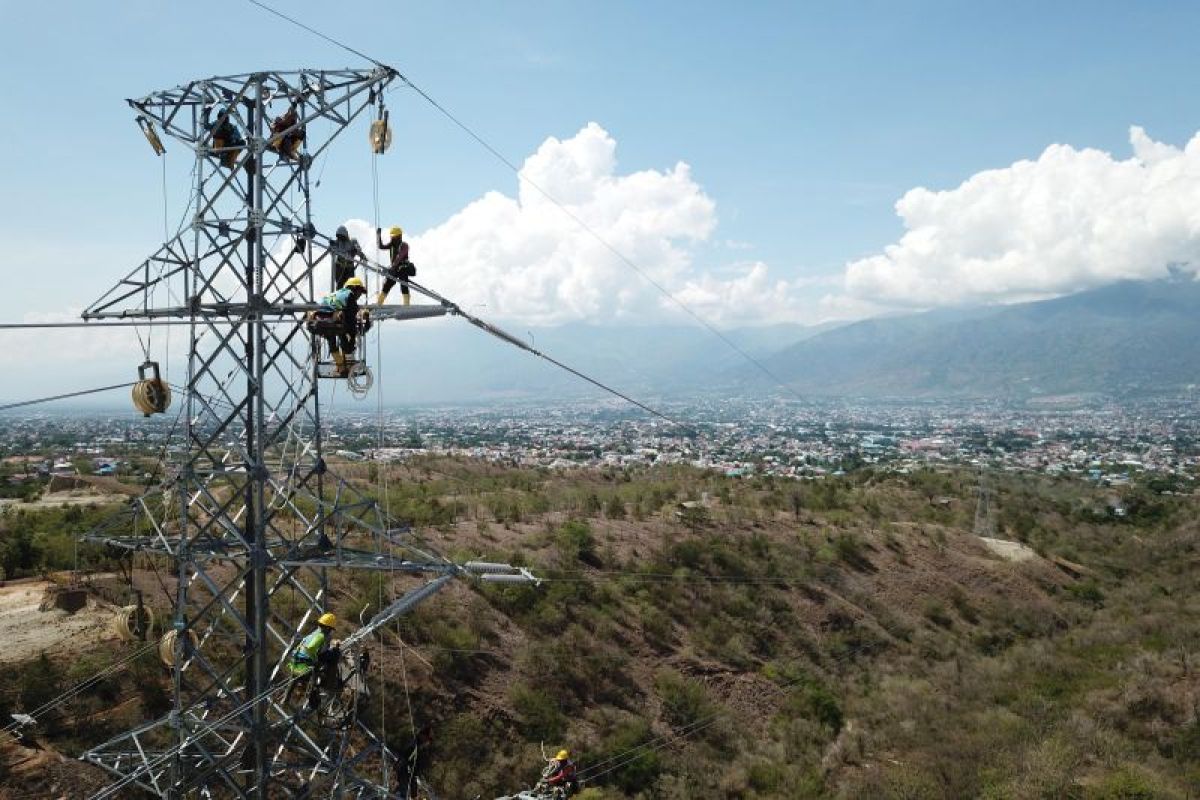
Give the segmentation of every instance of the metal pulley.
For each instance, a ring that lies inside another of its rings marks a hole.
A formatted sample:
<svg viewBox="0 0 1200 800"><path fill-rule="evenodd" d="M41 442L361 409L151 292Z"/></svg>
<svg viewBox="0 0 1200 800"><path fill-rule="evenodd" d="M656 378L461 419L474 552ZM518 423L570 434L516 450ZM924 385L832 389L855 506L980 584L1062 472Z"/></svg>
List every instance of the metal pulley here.
<svg viewBox="0 0 1200 800"><path fill-rule="evenodd" d="M185 662L199 646L199 638L194 629L188 629L186 639L179 639L179 632L175 629L170 629L159 639L158 652L160 660L166 667L173 668L180 654Z"/></svg>
<svg viewBox="0 0 1200 800"><path fill-rule="evenodd" d="M144 640L151 634L155 626L155 617L153 611L149 606L141 605L128 605L117 610L114 620L114 629L122 641L129 642L135 639Z"/></svg>
<svg viewBox="0 0 1200 800"><path fill-rule="evenodd" d="M386 152L392 143L392 131L388 123L389 112L385 109L381 109L380 115L372 124L369 131L369 140L373 154L382 154Z"/></svg>
<svg viewBox="0 0 1200 800"><path fill-rule="evenodd" d="M169 407L171 400L171 390L167 383L161 379L157 362L147 361L138 368L139 379L134 385L132 391L132 398L135 408L147 417L157 413L163 413Z"/></svg>
<svg viewBox="0 0 1200 800"><path fill-rule="evenodd" d="M162 156L166 152L165 147L150 121L143 117L139 116L136 121L143 134L151 146L157 156Z"/></svg>

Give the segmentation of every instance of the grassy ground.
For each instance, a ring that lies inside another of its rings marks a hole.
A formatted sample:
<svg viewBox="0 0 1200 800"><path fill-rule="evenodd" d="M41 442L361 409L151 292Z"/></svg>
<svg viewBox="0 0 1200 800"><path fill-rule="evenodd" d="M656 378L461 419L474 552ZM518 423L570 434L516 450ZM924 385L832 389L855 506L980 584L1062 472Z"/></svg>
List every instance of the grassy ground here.
<svg viewBox="0 0 1200 800"><path fill-rule="evenodd" d="M419 522L421 539L448 555L526 563L547 579L539 589L458 584L383 635L373 700L362 713L402 751L422 725L434 735L421 757L423 774L448 797L495 796L531 783L540 767L539 742L576 750L594 798L964 798L1184 798L1200 788L1200 691L1194 645L1200 624L1193 574L1197 555L1196 500L1137 486L1121 491L1127 517L1111 516L1112 491L1060 479L993 476L996 535L1026 542L1041 557L1017 564L996 557L970 534L975 508L975 476L955 471L886 476L867 471L818 482L728 479L685 468L557 473L430 458L380 475L371 465L346 465L364 490L378 493L385 477L391 513ZM164 686L152 660L86 694L56 717L46 736L68 752L164 707ZM26 707L78 666L50 662L14 669L0 679L0 712ZM337 578L332 605L352 620L405 588L401 578L364 574ZM95 667L114 654L99 650L79 660Z"/></svg>

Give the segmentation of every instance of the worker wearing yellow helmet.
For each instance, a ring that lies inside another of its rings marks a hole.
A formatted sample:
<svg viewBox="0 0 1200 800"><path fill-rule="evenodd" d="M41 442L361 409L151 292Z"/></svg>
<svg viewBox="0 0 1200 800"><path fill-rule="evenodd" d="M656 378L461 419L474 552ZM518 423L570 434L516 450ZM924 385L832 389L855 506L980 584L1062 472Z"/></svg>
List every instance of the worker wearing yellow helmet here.
<svg viewBox="0 0 1200 800"><path fill-rule="evenodd" d="M339 376L344 377L348 374L347 356L353 356L357 346L357 337L360 327L364 331L369 330L371 322L369 312L359 306L366 293L366 287L361 278L354 276L346 280L342 288L323 297L313 317L324 324L320 330L327 341Z"/></svg>
<svg viewBox="0 0 1200 800"><path fill-rule="evenodd" d="M292 654L289 669L293 682L287 693L285 702L289 701L299 686L307 690L309 710L318 707L320 699L318 688L312 679L315 670L328 664L335 663L340 655L339 642L330 638L336 625L336 615L326 611L317 619L317 629L305 636Z"/></svg>
<svg viewBox="0 0 1200 800"><path fill-rule="evenodd" d="M579 784L576 772L576 766L570 758L570 752L565 748L558 751L554 758L549 760L538 786L547 788L551 790L551 796L557 798L565 798L573 796L579 790Z"/></svg>
<svg viewBox="0 0 1200 800"><path fill-rule="evenodd" d="M387 250L389 255L389 266L386 279L377 297L377 304L382 305L393 286L399 281L403 298L403 305L410 305L409 278L416 276L416 268L409 258L409 248L407 243L403 241L403 229L397 225L389 228L389 239L386 245L382 239L382 228L377 228L377 245L382 250Z"/></svg>

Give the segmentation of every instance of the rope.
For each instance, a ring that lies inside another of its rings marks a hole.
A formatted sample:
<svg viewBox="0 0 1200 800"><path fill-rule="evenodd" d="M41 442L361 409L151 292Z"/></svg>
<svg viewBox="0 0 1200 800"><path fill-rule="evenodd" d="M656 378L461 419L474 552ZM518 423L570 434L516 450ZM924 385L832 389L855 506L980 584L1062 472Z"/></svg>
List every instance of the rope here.
<svg viewBox="0 0 1200 800"><path fill-rule="evenodd" d="M149 650L158 646L157 640L143 645L143 646L77 684L28 713L28 716L35 718L73 698L100 680L118 671L130 662ZM0 729L0 733L10 734L15 730L21 727L20 723L14 722Z"/></svg>
<svg viewBox="0 0 1200 800"><path fill-rule="evenodd" d="M227 714L187 736L182 743L162 753L153 760L147 760L145 764L115 783L90 796L88 800L103 800L114 795L118 791L144 774L151 771L156 767L185 748L198 738L212 732L274 692L288 687L298 678L292 677L285 681L269 687L261 693L235 708Z"/></svg>
<svg viewBox="0 0 1200 800"><path fill-rule="evenodd" d="M523 181L533 188L603 247L742 358L754 366L781 388L798 399L805 399L802 395L784 382L760 361L751 355L652 277L584 220L538 183L521 173L521 169L486 140L406 76L377 60L257 0L247 1L318 37L376 65L393 71L399 79L517 176L519 181Z"/></svg>
<svg viewBox="0 0 1200 800"><path fill-rule="evenodd" d="M92 394L119 389L128 388L134 385L134 381L107 386L40 398L3 405L0 405L0 411L64 399Z"/></svg>
<svg viewBox="0 0 1200 800"><path fill-rule="evenodd" d="M0 330L75 328L87 328L94 329L131 327L135 328L146 327L184 326L193 324L188 320L154 320L156 321L132 322L125 321L107 322L68 322L46 323L0 323ZM205 320L209 324L241 324L243 320L214 317L210 317ZM264 324L295 323L292 319L262 320Z"/></svg>
<svg viewBox="0 0 1200 800"><path fill-rule="evenodd" d="M163 212L162 216L164 241L170 238L169 234L168 213L167 163L166 155L164 152L161 162L162 169L161 173L162 185L162 206Z"/></svg>
<svg viewBox="0 0 1200 800"><path fill-rule="evenodd" d="M679 421L580 371L575 369L539 350L517 337L490 323L465 311L456 303L430 289L410 280L409 287L418 293L443 305L450 313L462 317L476 327L505 342L526 351L635 406L656 417L661 419L694 435L699 435L697 429ZM370 259L364 258L362 263L368 272L385 273L385 268Z"/></svg>
<svg viewBox="0 0 1200 800"><path fill-rule="evenodd" d="M303 29L324 40L380 67L389 68L381 62L331 37L316 30L257 0L247 0L252 4Z"/></svg>

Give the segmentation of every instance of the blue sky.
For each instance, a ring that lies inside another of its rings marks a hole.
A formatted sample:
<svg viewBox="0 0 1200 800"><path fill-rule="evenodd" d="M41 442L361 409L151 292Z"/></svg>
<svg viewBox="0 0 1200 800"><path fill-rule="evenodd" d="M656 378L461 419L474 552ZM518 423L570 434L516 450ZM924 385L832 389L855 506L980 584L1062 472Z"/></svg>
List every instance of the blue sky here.
<svg viewBox="0 0 1200 800"><path fill-rule="evenodd" d="M519 164L551 137L569 140L594 121L615 145L616 177L648 169L667 174L682 160L691 170L683 195L711 200L711 217L661 234L684 237L669 285L723 324L721 297L753 297L720 282L755 263L781 285L775 321L816 322L820 295L852 313L940 304L914 286L938 283L930 265L899 256L867 264L849 279L848 263L881 255L917 223L897 217L895 202L916 186L949 193L979 173L1038 157L1054 143L1111 152L1114 166L1131 157L1130 125L1142 125L1153 140L1181 147L1200 129L1199 5L1170 2L1046 2L666 3L610 2L417 3L292 0L285 11L397 67ZM3 278L11 316L85 306L162 239L161 165L141 138L122 99L202 76L273 68L356 65L355 58L243 2L20 3L0 0L0 53L6 78L0 88L6 118L0 155L0 228L12 263ZM434 229L489 191L516 196L515 176L409 91L389 95L397 145L381 162L384 219L418 234ZM366 132L354 129L325 163L315 208L323 228L372 215ZM1121 272L1116 267L1100 275L1043 285L1024 279L945 298L946 302L1003 301L1087 287ZM176 147L168 154L168 210L180 211L187 155ZM953 223L936 217L967 202L955 193L940 205L911 212L944 233ZM433 244L448 242L445 233L416 241L414 261L437 265ZM1065 161L1069 187L1094 181L1073 155ZM453 297L457 287L429 269L422 276ZM912 272L902 287L888 284L889 272ZM1009 212L1001 203L988 212L1001 226ZM488 295L503 318L502 299Z"/></svg>

